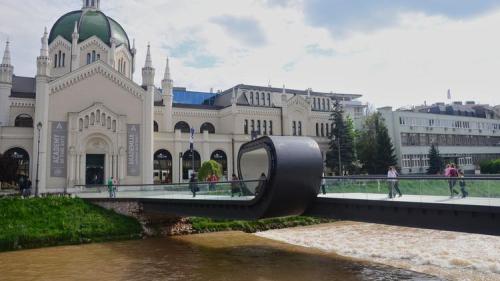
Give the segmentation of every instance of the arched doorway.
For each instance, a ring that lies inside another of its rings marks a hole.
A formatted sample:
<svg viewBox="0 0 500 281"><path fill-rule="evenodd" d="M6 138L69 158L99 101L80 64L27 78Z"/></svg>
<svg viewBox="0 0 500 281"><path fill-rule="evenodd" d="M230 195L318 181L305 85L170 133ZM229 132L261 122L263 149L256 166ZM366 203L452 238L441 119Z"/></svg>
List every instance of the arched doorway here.
<svg viewBox="0 0 500 281"><path fill-rule="evenodd" d="M20 179L18 178L29 178L30 172L30 157L27 151L21 148L16 147L8 150L4 153L4 155L13 159L17 161L18 163L18 167L16 175L18 180Z"/></svg>
<svg viewBox="0 0 500 281"><path fill-rule="evenodd" d="M227 169L228 165L227 156L225 152L221 150L217 150L213 152L211 156L211 160L213 160L217 162L221 165L223 173L226 179L229 179L228 175L228 171Z"/></svg>
<svg viewBox="0 0 500 281"><path fill-rule="evenodd" d="M172 156L170 152L166 150L162 149L157 151L154 155L154 184L172 183Z"/></svg>
<svg viewBox="0 0 500 281"><path fill-rule="evenodd" d="M26 114L22 114L16 117L14 126L16 127L20 127L33 128L33 121L32 117Z"/></svg>
<svg viewBox="0 0 500 281"><path fill-rule="evenodd" d="M201 167L201 158L199 153L195 150L191 153L190 149L183 154L183 179L188 181L189 177L189 170L193 170L193 154L194 156L194 171L198 171Z"/></svg>
<svg viewBox="0 0 500 281"><path fill-rule="evenodd" d="M111 149L111 143L108 138L103 135L98 134L90 137L86 145L85 152L86 150L85 161L85 181L86 185L104 185L109 178L113 175L113 167L111 159L112 152Z"/></svg>
<svg viewBox="0 0 500 281"><path fill-rule="evenodd" d="M203 133L204 131L208 131L209 134L215 134L215 126L212 124L208 122L207 122L203 124L202 125L200 128L200 133Z"/></svg>

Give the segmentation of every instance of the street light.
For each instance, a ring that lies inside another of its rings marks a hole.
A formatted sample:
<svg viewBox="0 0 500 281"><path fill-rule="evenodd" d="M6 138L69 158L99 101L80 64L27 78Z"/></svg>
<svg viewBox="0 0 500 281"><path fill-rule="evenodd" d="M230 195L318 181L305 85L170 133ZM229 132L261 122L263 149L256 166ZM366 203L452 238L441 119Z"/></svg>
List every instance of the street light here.
<svg viewBox="0 0 500 281"><path fill-rule="evenodd" d="M179 183L182 183L182 164L183 154L181 151L179 154Z"/></svg>
<svg viewBox="0 0 500 281"><path fill-rule="evenodd" d="M37 125L38 137L37 157L37 165L36 172L35 191L35 197L39 197L39 170L40 146L40 133L43 125L40 121Z"/></svg>

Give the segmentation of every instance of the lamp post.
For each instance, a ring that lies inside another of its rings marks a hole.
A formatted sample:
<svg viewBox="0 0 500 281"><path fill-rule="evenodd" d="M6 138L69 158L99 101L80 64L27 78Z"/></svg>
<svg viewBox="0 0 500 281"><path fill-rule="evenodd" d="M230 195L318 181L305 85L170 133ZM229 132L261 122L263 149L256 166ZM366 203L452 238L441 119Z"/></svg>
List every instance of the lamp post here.
<svg viewBox="0 0 500 281"><path fill-rule="evenodd" d="M181 151L179 154L179 183L182 183L182 164L183 154Z"/></svg>
<svg viewBox="0 0 500 281"><path fill-rule="evenodd" d="M40 121L37 125L38 136L37 145L37 166L36 171L35 190L35 197L39 197L39 168L40 162L39 164L40 150L40 135L43 124Z"/></svg>

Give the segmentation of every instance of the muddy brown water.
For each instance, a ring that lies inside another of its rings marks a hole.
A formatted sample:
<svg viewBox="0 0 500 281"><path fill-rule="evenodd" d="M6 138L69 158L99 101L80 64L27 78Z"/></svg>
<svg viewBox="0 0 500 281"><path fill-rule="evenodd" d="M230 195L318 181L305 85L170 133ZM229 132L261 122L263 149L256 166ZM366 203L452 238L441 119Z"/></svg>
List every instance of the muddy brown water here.
<svg viewBox="0 0 500 281"><path fill-rule="evenodd" d="M348 259L308 248L294 246L238 232L226 232L160 239L155 239L48 248L4 253L0 253L0 280L18 281L37 280L57 281L76 280L102 281L113 280L201 280L272 281L311 280L319 281L334 280L441 280L434 277L400 269Z"/></svg>

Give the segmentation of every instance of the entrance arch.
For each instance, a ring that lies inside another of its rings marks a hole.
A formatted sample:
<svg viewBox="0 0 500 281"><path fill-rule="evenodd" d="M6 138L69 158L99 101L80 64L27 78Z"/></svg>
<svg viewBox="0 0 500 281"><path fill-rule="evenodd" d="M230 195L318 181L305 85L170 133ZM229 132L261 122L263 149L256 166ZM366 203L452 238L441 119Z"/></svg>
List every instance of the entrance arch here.
<svg viewBox="0 0 500 281"><path fill-rule="evenodd" d="M170 152L164 149L162 149L157 151L154 155L154 184L172 183L172 156Z"/></svg>
<svg viewBox="0 0 500 281"><path fill-rule="evenodd" d="M188 181L189 177L189 170L193 170L192 159L194 153L194 170L197 171L201 168L201 158L199 153L195 150L194 149L192 154L190 149L183 154L183 168L183 179Z"/></svg>
<svg viewBox="0 0 500 281"><path fill-rule="evenodd" d="M29 178L30 172L30 158L29 153L25 150L21 148L17 147L7 150L4 154L4 155L13 159L17 161L18 163L18 168L16 174L16 175L18 179L22 177L25 178Z"/></svg>
<svg viewBox="0 0 500 281"><path fill-rule="evenodd" d="M110 161L113 154L112 147L111 143L106 137L99 134L100 135L91 135L86 143L85 148L85 185L104 185L107 178L111 177L112 171L113 171L112 162Z"/></svg>
<svg viewBox="0 0 500 281"><path fill-rule="evenodd" d="M228 165L227 156L225 152L221 150L217 150L213 152L211 156L211 160L213 160L220 164L222 168L223 175L228 179L229 179L228 170L227 171Z"/></svg>

